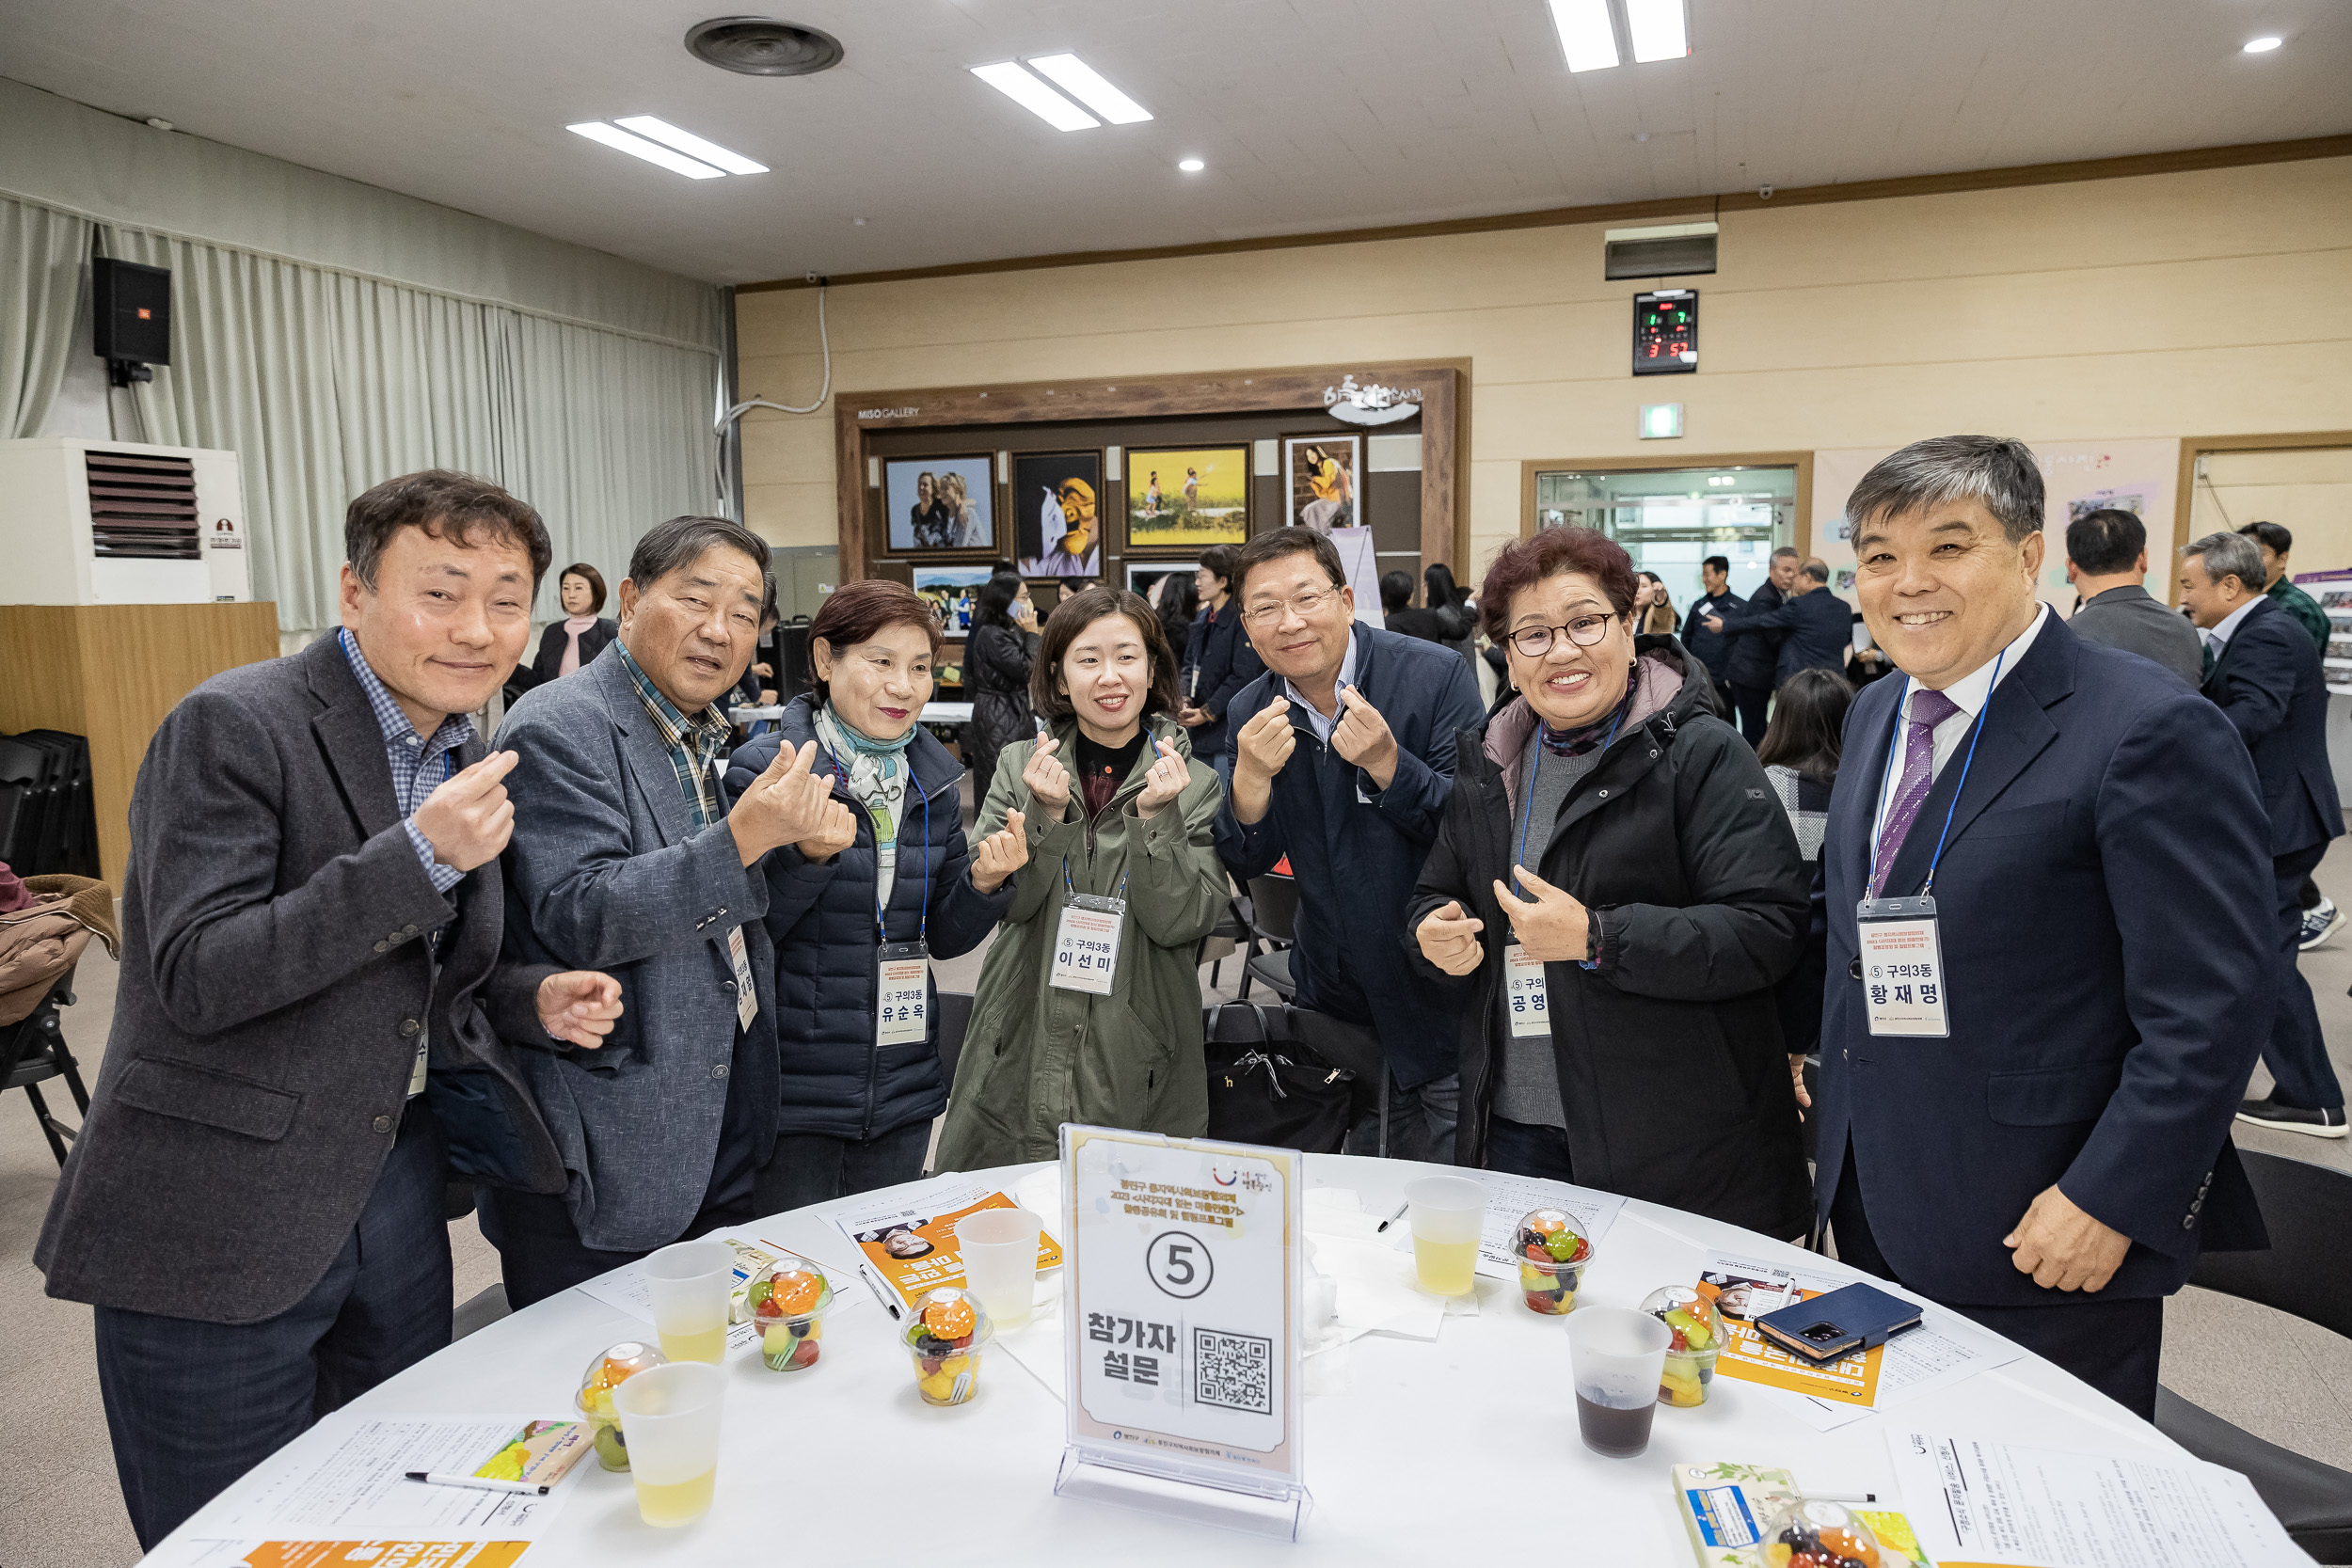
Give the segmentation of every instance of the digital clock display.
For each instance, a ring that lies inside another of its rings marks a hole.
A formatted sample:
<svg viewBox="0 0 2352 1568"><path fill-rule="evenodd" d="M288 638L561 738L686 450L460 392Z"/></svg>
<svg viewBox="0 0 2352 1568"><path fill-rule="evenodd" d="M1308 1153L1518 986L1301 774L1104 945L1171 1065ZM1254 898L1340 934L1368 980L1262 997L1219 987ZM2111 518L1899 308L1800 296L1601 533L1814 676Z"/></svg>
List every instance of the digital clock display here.
<svg viewBox="0 0 2352 1568"><path fill-rule="evenodd" d="M1697 292L1693 290L1667 290L1636 294L1634 304L1633 373L1637 375L1695 372L1697 366Z"/></svg>

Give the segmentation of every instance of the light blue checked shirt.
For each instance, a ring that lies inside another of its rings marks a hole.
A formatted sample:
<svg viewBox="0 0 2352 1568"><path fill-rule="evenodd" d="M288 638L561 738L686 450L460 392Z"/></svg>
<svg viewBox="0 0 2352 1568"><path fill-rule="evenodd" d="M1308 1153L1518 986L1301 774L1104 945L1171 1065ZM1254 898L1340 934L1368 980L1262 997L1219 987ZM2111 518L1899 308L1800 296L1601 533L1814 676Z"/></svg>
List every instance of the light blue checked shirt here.
<svg viewBox="0 0 2352 1568"><path fill-rule="evenodd" d="M429 740L419 736L408 718L370 666L348 628L338 631L342 647L382 730L395 795L407 834L436 890L446 895L463 881L466 873L438 863L432 845L415 823L414 816L433 791L453 772L454 753L475 738L476 732L469 716L448 715Z"/></svg>

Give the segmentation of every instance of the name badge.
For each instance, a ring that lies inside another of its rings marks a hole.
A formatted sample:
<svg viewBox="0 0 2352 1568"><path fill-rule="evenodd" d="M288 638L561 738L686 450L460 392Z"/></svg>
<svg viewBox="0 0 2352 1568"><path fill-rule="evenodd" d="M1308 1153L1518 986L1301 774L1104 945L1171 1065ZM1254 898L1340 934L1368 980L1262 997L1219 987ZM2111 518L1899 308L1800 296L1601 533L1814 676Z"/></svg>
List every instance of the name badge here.
<svg viewBox="0 0 2352 1568"><path fill-rule="evenodd" d="M728 930L727 944L737 988L739 1026L747 1031L757 1011L756 990L748 959L747 946L740 927Z"/></svg>
<svg viewBox="0 0 2352 1568"><path fill-rule="evenodd" d="M929 1038L929 958L927 942L882 943L878 950L876 1040L878 1047L922 1043Z"/></svg>
<svg viewBox="0 0 2352 1568"><path fill-rule="evenodd" d="M1549 1037L1545 962L1527 957L1520 942L1511 942L1503 949L1506 1009L1513 1037Z"/></svg>
<svg viewBox="0 0 2352 1568"><path fill-rule="evenodd" d="M1870 1035L1882 1037L1947 1037L1947 993L1943 977L1934 899L1924 896L1863 900L1857 905L1858 961Z"/></svg>
<svg viewBox="0 0 2352 1568"><path fill-rule="evenodd" d="M1057 989L1106 995L1111 992L1126 904L1123 899L1075 894L1067 896L1059 920L1052 966L1051 984Z"/></svg>

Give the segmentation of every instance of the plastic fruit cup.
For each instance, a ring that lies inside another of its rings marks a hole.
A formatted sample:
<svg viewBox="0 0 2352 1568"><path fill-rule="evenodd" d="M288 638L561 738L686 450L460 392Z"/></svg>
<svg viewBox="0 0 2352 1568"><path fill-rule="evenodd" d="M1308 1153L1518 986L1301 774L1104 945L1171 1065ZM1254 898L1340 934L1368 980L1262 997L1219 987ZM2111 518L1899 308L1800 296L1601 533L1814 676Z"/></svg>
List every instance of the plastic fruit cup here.
<svg viewBox="0 0 2352 1568"><path fill-rule="evenodd" d="M655 1346L640 1341L615 1343L595 1356L587 1366L575 1397L575 1406L591 1424L594 1448L605 1469L624 1472L629 1470L629 1461L612 1394L619 1385L639 1372L665 1364L666 1359Z"/></svg>
<svg viewBox="0 0 2352 1568"><path fill-rule="evenodd" d="M1712 1297L1692 1287L1675 1286L1653 1291L1644 1301L1641 1309L1661 1321L1670 1332L1670 1342L1661 1373L1660 1402L1677 1407L1692 1407L1705 1403L1724 1337Z"/></svg>
<svg viewBox="0 0 2352 1568"><path fill-rule="evenodd" d="M615 1391L614 1400L626 1435L641 1517L648 1526L666 1527L689 1524L707 1512L713 1500L725 1375L717 1365L689 1361L656 1367L631 1377Z"/></svg>
<svg viewBox="0 0 2352 1568"><path fill-rule="evenodd" d="M1860 1563L1865 1568L1883 1568L1889 1560L1871 1530L1843 1505L1823 1499L1792 1498L1769 1516L1765 1523L1763 1559L1767 1568L1805 1568L1840 1562Z"/></svg>
<svg viewBox="0 0 2352 1568"><path fill-rule="evenodd" d="M1557 1209L1537 1209L1523 1216L1514 1233L1513 1243L1524 1304L1530 1310L1546 1315L1565 1315L1573 1310L1581 1275L1593 1257L1593 1246L1570 1215Z"/></svg>
<svg viewBox="0 0 2352 1568"><path fill-rule="evenodd" d="M748 1285L746 1294L750 1320L761 1332L760 1351L764 1366L780 1372L805 1370L819 1359L823 1319L835 1300L828 1279L816 1265L796 1257L787 1257L764 1268Z"/></svg>
<svg viewBox="0 0 2352 1568"><path fill-rule="evenodd" d="M968 1402L977 1393L981 1351L993 1333L984 1307L968 1291L950 1286L928 1292L918 1301L904 1338L913 1358L919 1392L925 1402L937 1407Z"/></svg>

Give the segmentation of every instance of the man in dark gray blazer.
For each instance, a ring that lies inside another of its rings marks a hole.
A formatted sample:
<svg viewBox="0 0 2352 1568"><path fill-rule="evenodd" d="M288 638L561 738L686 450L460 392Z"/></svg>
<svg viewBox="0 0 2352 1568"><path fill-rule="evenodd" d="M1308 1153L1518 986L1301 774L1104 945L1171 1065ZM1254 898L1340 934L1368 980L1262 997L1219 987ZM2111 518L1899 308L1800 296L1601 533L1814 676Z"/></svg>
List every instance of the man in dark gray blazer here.
<svg viewBox="0 0 2352 1568"><path fill-rule="evenodd" d="M674 1242L756 1218L753 1177L774 1145L780 1094L771 940L762 922L769 884L756 863L769 849L846 826L848 813L811 768L817 747L785 750L733 807L710 763L729 726L716 704L743 675L771 589L765 541L727 519L686 516L655 526L639 541L619 591L620 640L574 677L533 689L511 711L498 739L520 758L511 782L516 827L505 855L508 952L522 963L593 966L618 977L626 1006L619 1026L599 1051L526 1051L519 1059L568 1173L561 1196L504 1189L482 1195L482 1229L501 1254L507 1297L519 1308Z"/></svg>
<svg viewBox="0 0 2352 1568"><path fill-rule="evenodd" d="M353 501L347 515L340 630L296 655L233 669L200 685L166 718L150 745L133 794L119 996L100 1082L35 1250L51 1295L93 1304L101 1386L125 1501L139 1542L150 1548L221 1489L326 1413L449 1342L453 1275L442 1205L447 1174L544 1189L561 1185L561 1164L499 1036L591 1049L618 1014L619 988L608 976L502 962L500 863L513 816L501 784L514 759L485 755L469 720L519 659L548 542L535 511L486 482L436 470L388 482Z"/></svg>
<svg viewBox="0 0 2352 1568"><path fill-rule="evenodd" d="M2074 519L2066 530L2067 575L2083 601L2068 624L2077 636L2146 657L2167 669L2193 689L2201 684L2202 650L2199 639L2188 620L2152 596L2143 585L2149 568L2145 527L2137 515L2118 509L2099 509Z"/></svg>

